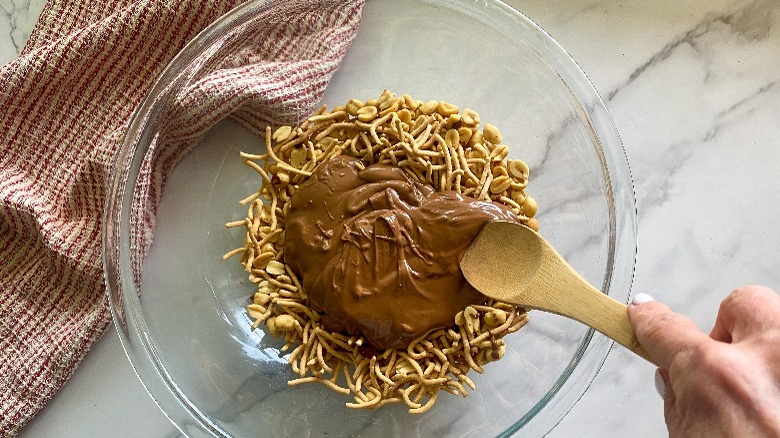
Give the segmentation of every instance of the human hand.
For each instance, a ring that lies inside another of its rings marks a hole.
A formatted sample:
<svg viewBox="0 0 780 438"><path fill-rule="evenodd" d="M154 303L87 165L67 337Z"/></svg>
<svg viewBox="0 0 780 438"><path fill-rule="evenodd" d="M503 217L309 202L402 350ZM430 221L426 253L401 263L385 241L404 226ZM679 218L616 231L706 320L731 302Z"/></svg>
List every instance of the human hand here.
<svg viewBox="0 0 780 438"><path fill-rule="evenodd" d="M660 366L658 371L664 382L664 412L670 437L780 437L780 295L771 289L761 286L744 286L731 293L721 304L714 327L708 337L690 319L672 311L665 305L654 301L647 295L640 293L628 307L628 315L640 343Z"/></svg>

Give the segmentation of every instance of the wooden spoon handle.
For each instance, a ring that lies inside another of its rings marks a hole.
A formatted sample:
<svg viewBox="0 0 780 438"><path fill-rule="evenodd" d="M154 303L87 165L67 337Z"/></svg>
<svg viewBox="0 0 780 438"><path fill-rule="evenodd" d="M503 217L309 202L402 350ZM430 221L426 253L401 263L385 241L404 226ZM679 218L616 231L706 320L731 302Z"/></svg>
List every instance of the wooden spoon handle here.
<svg viewBox="0 0 780 438"><path fill-rule="evenodd" d="M615 300L595 289L584 293L593 294L591 307L586 311L570 316L590 326L609 337L651 363L655 363L644 348L639 344L634 330L628 318L626 305Z"/></svg>
<svg viewBox="0 0 780 438"><path fill-rule="evenodd" d="M567 261L547 242L542 240L542 244L545 249L542 255L541 265L549 269L539 269L534 283L541 290L556 290L565 295L565 299L555 299L549 296L541 296L531 297L529 304L536 308L563 315L581 322L604 334L651 363L656 364L639 342L627 316L627 306L610 297L594 287L569 265Z"/></svg>
<svg viewBox="0 0 780 438"><path fill-rule="evenodd" d="M537 280L543 283L550 282L556 284L567 296L567 300L551 300L547 299L532 303L533 307L566 316L581 322L599 331L651 363L655 363L644 348L639 344L632 326L628 318L626 305L612 298L593 287L590 283L569 267L569 269L556 270L557 278L543 278ZM554 257L556 263L567 264L564 259L553 252L545 255L549 257ZM539 273L543 277L550 273Z"/></svg>
<svg viewBox="0 0 780 438"><path fill-rule="evenodd" d="M569 265L548 242L531 229L517 223L496 221L485 226L466 251L460 264L464 276L471 285L488 297L527 308L543 310L571 318L587 325L606 335L648 361L654 363L646 351L640 345L628 319L627 306L611 298L595 288Z"/></svg>

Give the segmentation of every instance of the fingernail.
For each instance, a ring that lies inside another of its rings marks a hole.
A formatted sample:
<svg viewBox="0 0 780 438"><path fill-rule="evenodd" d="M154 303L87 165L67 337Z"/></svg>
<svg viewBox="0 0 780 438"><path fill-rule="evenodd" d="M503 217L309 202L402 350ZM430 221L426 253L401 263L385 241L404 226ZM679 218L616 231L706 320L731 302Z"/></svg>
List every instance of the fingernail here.
<svg viewBox="0 0 780 438"><path fill-rule="evenodd" d="M638 293L638 294L634 296L632 300L632 304L637 305L649 302L655 301L653 297L647 294L643 293Z"/></svg>
<svg viewBox="0 0 780 438"><path fill-rule="evenodd" d="M666 386L662 376L661 377L660 369L656 369L655 374L655 386L658 393L661 397L663 400L665 397L665 388Z"/></svg>

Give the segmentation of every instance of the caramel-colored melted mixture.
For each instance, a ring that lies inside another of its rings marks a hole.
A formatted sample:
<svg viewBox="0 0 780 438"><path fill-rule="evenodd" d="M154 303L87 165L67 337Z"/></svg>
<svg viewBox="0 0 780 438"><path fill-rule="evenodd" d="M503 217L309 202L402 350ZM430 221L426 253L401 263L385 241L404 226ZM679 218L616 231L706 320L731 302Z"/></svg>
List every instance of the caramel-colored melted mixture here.
<svg viewBox="0 0 780 438"><path fill-rule="evenodd" d="M385 165L372 165L363 169L359 159L342 156L324 162L293 196L291 209L286 220L285 260L302 279L312 307L322 315L322 324L329 330L363 336L375 349L404 348L411 341L433 329L454 326L454 316L468 305L485 302L485 298L466 283L460 271L459 262L466 248L484 225L493 220L520 220L510 210L499 204L480 201L451 192L435 192L432 187L418 183L407 176L401 168Z"/></svg>

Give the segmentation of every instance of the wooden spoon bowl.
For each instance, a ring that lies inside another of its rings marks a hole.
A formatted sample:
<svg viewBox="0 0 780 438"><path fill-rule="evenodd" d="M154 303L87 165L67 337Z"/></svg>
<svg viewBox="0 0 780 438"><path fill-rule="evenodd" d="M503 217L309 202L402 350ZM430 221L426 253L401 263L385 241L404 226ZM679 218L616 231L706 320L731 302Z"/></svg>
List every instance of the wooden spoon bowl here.
<svg viewBox="0 0 780 438"><path fill-rule="evenodd" d="M466 280L485 296L526 308L541 310L565 316L583 323L602 333L652 363L652 359L639 343L627 316L626 305L611 298L591 285L574 270L543 237L531 229L518 223L498 221L485 226L467 249L460 263L461 269Z"/></svg>

